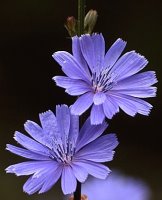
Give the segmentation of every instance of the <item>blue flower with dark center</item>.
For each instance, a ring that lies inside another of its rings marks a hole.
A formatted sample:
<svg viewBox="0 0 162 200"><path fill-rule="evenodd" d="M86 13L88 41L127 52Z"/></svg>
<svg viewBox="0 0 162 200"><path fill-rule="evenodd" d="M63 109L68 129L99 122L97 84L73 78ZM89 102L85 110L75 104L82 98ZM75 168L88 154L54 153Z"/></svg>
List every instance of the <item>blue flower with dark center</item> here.
<svg viewBox="0 0 162 200"><path fill-rule="evenodd" d="M90 117L92 124L101 124L106 116L110 120L117 112L118 114L120 108L126 113L131 116L135 116L136 112L145 115L149 115L152 105L140 98L156 97L156 87L151 86L157 82L157 80L154 71L150 71L138 73L140 71L148 64L148 61L142 56L134 51L131 51L126 53L120 57L126 45L125 41L118 39L116 41L105 54L105 42L102 34L98 34L77 36L72 38L72 51L73 55L64 51L59 51L53 54L53 58L59 63L66 76L56 76L53 78L58 86L65 88L67 93L73 96L80 96L72 106L71 110L72 114L80 115L86 111L91 105L92 107Z"/></svg>
<svg viewBox="0 0 162 200"><path fill-rule="evenodd" d="M77 179L80 182L84 182L89 174L100 179L105 179L110 172L109 168L100 163L110 161L113 159L114 149L118 144L118 142L115 134L110 134L102 136L100 135L104 132L108 125L104 122L99 125L91 125L89 117L84 124L79 132L79 116L71 114L70 109L65 105L60 106L56 106L56 117L52 111L48 111L39 115L41 126L32 121L28 121L24 124L25 129L32 138L29 137L19 132L15 132L14 138L23 148L18 147L8 144L7 148L10 152L31 160L9 166L6 170L7 173L14 173L18 176L27 175L31 175L23 187L23 190L29 194L32 194L36 192L42 193L48 191L58 180L61 176L61 184L64 195L72 193L76 190Z"/></svg>

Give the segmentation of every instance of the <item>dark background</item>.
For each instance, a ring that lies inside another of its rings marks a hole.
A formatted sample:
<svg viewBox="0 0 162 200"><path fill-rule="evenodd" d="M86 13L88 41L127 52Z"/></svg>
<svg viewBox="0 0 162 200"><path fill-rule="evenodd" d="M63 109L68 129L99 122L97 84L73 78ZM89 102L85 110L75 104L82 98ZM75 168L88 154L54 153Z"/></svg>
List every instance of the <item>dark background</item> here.
<svg viewBox="0 0 162 200"><path fill-rule="evenodd" d="M60 67L55 62L52 58L52 53L59 50L71 51L71 42L63 25L67 17L72 15L77 16L77 0L49 0L43 1L39 0L17 0L13 1L9 0L1 0L0 3L0 100L0 132L1 136L0 141L0 199L7 200L11 198L14 200L34 200L43 199L48 200L57 199L61 199L61 192L59 188L59 184L47 193L43 195L35 195L29 196L22 192L22 186L26 178L5 174L4 169L9 165L24 160L4 150L6 143L16 144L12 139L15 129L23 132L23 125L27 119L38 122L38 113L43 112L49 109L54 110L56 104L65 103L69 105L74 102L74 98L65 94L63 89L56 87L52 80L53 75L62 74ZM149 117L138 115L134 118L130 117L122 112L116 115L110 123L110 126L107 132L114 132L118 134L120 145L116 151L115 160L108 165L112 168L116 168L121 170L128 175L135 176L142 179L148 184L152 191L152 200L162 200L162 158L161 113L162 106L161 102L161 98L162 48L162 1L158 0L140 0L132 1L126 0L122 1L90 0L87 3L86 11L92 8L97 10L99 15L97 24L95 30L103 33L106 41L107 49L119 36L128 42L126 50L129 51L134 49L144 55L150 62L145 70L155 70L159 81L157 97L148 100L154 106Z"/></svg>

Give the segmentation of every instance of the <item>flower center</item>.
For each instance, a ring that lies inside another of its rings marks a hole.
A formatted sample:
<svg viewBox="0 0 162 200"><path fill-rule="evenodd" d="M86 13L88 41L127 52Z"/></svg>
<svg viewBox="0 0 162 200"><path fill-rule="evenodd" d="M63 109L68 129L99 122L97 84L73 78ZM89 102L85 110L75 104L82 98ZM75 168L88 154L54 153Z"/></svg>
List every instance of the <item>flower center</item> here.
<svg viewBox="0 0 162 200"><path fill-rule="evenodd" d="M93 88L96 94L97 91L98 92L105 92L109 90L113 87L113 82L111 74L109 73L109 69L107 68L99 72L96 72L96 71L92 73L92 82Z"/></svg>
<svg viewBox="0 0 162 200"><path fill-rule="evenodd" d="M75 152L75 148L72 142L67 139L64 143L63 143L62 139L56 139L53 143L53 145L51 146L53 146L50 157L53 159L57 160L58 162L62 162L64 164L69 165L71 163L73 156Z"/></svg>

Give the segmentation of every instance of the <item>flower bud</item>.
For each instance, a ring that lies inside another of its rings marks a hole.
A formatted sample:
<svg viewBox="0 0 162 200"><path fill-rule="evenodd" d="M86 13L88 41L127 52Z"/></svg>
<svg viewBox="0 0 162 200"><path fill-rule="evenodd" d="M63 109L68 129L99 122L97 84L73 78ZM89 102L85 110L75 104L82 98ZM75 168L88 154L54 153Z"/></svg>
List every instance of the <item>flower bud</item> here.
<svg viewBox="0 0 162 200"><path fill-rule="evenodd" d="M64 25L68 32L71 37L75 36L76 34L76 21L75 17L71 16L67 18L65 25Z"/></svg>
<svg viewBox="0 0 162 200"><path fill-rule="evenodd" d="M92 8L86 15L84 19L84 32L90 34L91 34L97 21L97 19L98 15L96 10L92 10Z"/></svg>

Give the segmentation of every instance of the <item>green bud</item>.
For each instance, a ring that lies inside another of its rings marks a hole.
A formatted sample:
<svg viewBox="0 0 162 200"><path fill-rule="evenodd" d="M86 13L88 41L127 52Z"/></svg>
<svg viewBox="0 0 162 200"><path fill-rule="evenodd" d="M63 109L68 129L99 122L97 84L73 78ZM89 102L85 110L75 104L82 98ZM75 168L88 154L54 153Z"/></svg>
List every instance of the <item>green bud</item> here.
<svg viewBox="0 0 162 200"><path fill-rule="evenodd" d="M97 21L97 19L98 15L96 10L90 10L86 15L84 19L84 32L90 34L91 34Z"/></svg>

